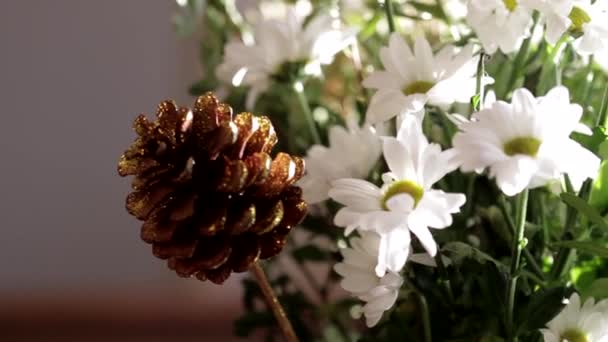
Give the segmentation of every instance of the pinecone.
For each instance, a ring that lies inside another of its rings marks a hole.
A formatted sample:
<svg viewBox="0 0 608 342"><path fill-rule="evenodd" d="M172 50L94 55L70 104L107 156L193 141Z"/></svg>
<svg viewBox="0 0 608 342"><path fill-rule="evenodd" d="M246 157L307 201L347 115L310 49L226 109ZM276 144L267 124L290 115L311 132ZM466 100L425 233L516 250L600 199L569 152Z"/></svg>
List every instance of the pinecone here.
<svg viewBox="0 0 608 342"><path fill-rule="evenodd" d="M242 113L233 118L231 108L209 93L198 98L193 109L179 108L171 100L159 104L156 121L151 122L142 114L135 119L134 126L138 138L120 158L117 170L121 176L134 175L133 190L127 197L126 205L128 212L144 222L141 228L141 239L153 245L153 254L159 258L168 260L169 267L182 277L195 276L199 279L221 284L234 272L245 272L256 260L269 258L281 252L290 229L300 223L306 213L307 204L303 201L301 189L293 185L304 173L303 159L279 152L273 160L269 154L277 140L272 124L267 117L256 117L249 113Z"/></svg>

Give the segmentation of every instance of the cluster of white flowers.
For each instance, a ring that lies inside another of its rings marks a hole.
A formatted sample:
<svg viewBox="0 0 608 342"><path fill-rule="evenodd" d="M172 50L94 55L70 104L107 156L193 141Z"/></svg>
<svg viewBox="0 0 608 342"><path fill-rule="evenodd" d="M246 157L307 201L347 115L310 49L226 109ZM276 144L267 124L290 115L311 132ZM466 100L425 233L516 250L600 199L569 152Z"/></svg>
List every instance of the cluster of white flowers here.
<svg viewBox="0 0 608 342"><path fill-rule="evenodd" d="M470 0L468 7L467 21L475 31L487 52L494 53L498 48L505 53L510 53L517 50L524 39L531 35L530 31L533 21L533 12L538 11L541 16L540 21L546 25L546 38L549 43L555 44L565 35L572 35L575 39L574 45L579 53L583 55L605 52L608 47L608 28L605 23L608 18L608 0L598 0L594 3L590 0Z"/></svg>
<svg viewBox="0 0 608 342"><path fill-rule="evenodd" d="M309 150L305 159L307 172L305 176L300 180L299 185L303 188L305 200L311 204L319 203L329 198L328 194L332 181L343 178L366 178L376 163L381 155L381 142L375 130L370 125L363 128L356 127L355 123L347 130L340 126L334 126L329 129L329 148L321 145L313 145Z"/></svg>
<svg viewBox="0 0 608 342"><path fill-rule="evenodd" d="M467 199L464 194L445 192L433 187L447 174L459 168L463 172L487 173L506 196L514 196L523 190L546 185L567 173L575 186L596 175L599 165L599 158L571 139L570 135L580 124L583 108L570 102L570 95L566 87L556 87L543 97L536 97L525 89L515 89L511 102L496 101L470 116L470 120L458 115L458 132L452 140L453 148L444 150L437 144L429 142L422 129L426 107L433 106L446 109L457 103L468 103L481 85L492 84L493 78L478 74L476 50L471 44L459 49L449 44L434 54L429 42L421 35L415 39L412 49L399 33L393 33L379 54L384 70L375 70L362 82L365 88L375 90L368 107L364 126L352 125L348 130L338 126L329 128L329 147L317 145L311 147L306 158L307 173L300 183L309 203L319 203L330 198L343 205L334 218L335 225L345 228L345 235L358 232L342 250L343 261L334 267L343 278L342 287L366 303L362 310L369 326L375 325L394 304L404 280L400 274L409 259L431 266L440 249L430 230L448 228ZM248 106L252 106L260 93L265 91L273 80L281 77L287 63L300 63L318 72L320 63L327 63L354 38L352 31L341 29L334 18L326 14L315 15L307 25L294 11L287 11L287 18L263 20L256 24L253 43L231 42L225 47L225 61L218 69L218 76L230 84L250 86ZM528 0L470 0L467 4L466 19L477 35L486 53L492 54L499 49L505 53L516 52L523 40L532 34L533 12L539 11L549 44L555 44L564 34L575 37L575 47L581 55L608 50L607 0ZM608 335L591 317L593 303L580 308L578 297L573 296L567 310L549 324L549 330L544 331L546 341L562 341L566 335L584 331L596 342ZM382 156L390 170L382 175L382 186L368 181L368 176ZM397 136L380 136L374 127L397 117ZM423 256L413 253L412 239L416 239L426 252Z"/></svg>
<svg viewBox="0 0 608 342"><path fill-rule="evenodd" d="M217 69L218 78L228 84L249 86L249 92L247 100L247 107L252 109L259 95L267 90L274 78L284 77L284 73L292 67L303 67L306 72L312 75L320 75L320 65L331 63L333 56L351 43L355 36L355 31L341 29L338 21L326 13L315 16L310 22L305 25L303 13L294 7L286 10L283 19L273 18L258 20L253 26L253 41L248 42L234 41L228 43L225 47L223 63Z"/></svg>

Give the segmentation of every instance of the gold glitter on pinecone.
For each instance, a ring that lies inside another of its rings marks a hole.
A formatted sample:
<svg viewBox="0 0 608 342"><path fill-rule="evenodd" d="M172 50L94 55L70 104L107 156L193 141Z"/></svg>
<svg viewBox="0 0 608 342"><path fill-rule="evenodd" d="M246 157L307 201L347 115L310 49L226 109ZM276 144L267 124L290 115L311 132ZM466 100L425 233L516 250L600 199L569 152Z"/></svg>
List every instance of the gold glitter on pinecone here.
<svg viewBox="0 0 608 342"><path fill-rule="evenodd" d="M232 272L245 272L256 260L269 258L281 252L291 228L300 223L306 214L306 204L303 200L301 189L293 185L304 173L303 159L279 152L274 159L269 154L278 140L269 118L243 113L233 118L232 109L209 93L198 98L193 109L179 108L170 100L159 104L156 121L151 122L143 114L135 119L134 126L138 138L120 158L117 170L121 176L134 175L133 190L128 196L126 205L128 212L144 222L141 228L141 239L153 245L153 255L167 260L170 268L183 277L195 276L201 280L208 280L219 284L224 282Z"/></svg>

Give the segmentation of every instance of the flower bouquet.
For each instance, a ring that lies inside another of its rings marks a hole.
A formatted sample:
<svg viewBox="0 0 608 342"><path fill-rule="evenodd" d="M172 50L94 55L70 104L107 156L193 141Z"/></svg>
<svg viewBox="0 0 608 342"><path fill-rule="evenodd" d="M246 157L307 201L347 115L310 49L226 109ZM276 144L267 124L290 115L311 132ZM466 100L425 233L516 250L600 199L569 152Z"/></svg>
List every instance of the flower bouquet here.
<svg viewBox="0 0 608 342"><path fill-rule="evenodd" d="M312 0L252 2L181 0L174 20L179 35L200 32L203 79L190 87L191 94L199 96L192 109L163 101L153 122L141 115L134 123L138 138L119 161L119 174L135 176L127 210L143 222L141 236L177 275L221 284L234 272L252 271L254 278L243 278L245 314L235 322L235 334L246 337L262 333L268 340L309 341L543 341L608 342L608 39L608 0L412 0L402 1Z"/></svg>

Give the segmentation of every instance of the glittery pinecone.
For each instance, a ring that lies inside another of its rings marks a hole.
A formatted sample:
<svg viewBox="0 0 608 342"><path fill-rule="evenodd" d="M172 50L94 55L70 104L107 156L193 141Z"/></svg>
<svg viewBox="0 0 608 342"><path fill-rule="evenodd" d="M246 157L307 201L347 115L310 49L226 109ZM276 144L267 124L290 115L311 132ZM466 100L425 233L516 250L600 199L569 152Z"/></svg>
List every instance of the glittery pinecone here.
<svg viewBox="0 0 608 342"><path fill-rule="evenodd" d="M243 113L233 118L232 110L227 104L222 104L210 93L198 98L193 109L179 108L171 101L159 104L156 121L150 122L143 114L136 118L133 126L139 137L120 158L118 171L121 176L135 175L132 185L134 191L128 195L126 206L130 213L144 222L141 228L141 236L144 241L152 244L154 256L168 260L169 267L184 277L196 276L200 280L208 279L215 283L223 283L232 272L244 272L259 259L266 259L276 255L282 250L290 229L301 222L306 212L306 204L302 198L301 189L293 185L304 173L303 159L279 152L273 160L269 153L278 140L269 118Z"/></svg>

